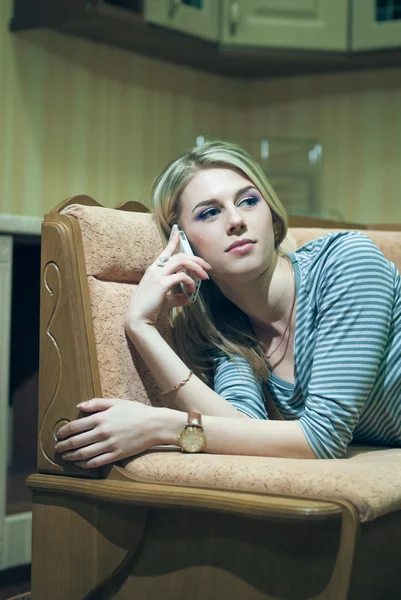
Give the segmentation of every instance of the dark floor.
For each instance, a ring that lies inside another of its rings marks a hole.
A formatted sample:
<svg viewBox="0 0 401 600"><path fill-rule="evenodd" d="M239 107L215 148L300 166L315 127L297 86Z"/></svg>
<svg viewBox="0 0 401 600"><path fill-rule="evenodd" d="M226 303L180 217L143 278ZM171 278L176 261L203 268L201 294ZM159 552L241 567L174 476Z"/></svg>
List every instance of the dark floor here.
<svg viewBox="0 0 401 600"><path fill-rule="evenodd" d="M30 587L31 565L24 565L3 571L0 571L0 600L7 600L12 597L30 591Z"/></svg>

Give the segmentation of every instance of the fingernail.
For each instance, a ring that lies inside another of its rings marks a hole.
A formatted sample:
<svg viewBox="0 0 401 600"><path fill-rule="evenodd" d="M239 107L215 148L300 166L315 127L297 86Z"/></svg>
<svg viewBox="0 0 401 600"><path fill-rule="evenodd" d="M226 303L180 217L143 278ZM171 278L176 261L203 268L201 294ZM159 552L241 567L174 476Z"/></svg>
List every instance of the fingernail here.
<svg viewBox="0 0 401 600"><path fill-rule="evenodd" d="M79 408L82 407L87 406L88 403L86 402L82 402L78 404L75 406Z"/></svg>

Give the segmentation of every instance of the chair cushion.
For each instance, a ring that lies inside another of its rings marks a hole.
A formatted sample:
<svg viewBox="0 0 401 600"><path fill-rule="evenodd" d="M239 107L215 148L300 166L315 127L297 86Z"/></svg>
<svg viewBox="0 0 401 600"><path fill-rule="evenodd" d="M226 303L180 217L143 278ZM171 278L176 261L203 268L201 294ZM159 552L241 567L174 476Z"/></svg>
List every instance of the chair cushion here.
<svg viewBox="0 0 401 600"><path fill-rule="evenodd" d="M199 454L183 454L179 449L153 450L123 463L127 470L137 481L210 488L288 496L347 500L355 506L359 513L361 522L372 521L378 517L394 511L401 510L401 449L395 449L355 446L350 445L344 458L328 460L293 459Z"/></svg>
<svg viewBox="0 0 401 600"><path fill-rule="evenodd" d="M78 219L81 230L87 273L100 279L109 281L138 283L148 267L162 251L163 245L152 216L148 213L139 213L94 206L87 206L72 204L63 210L62 214L73 216Z"/></svg>
<svg viewBox="0 0 401 600"><path fill-rule="evenodd" d="M89 275L88 280L94 332L102 394L106 398L122 398L159 406L167 402L161 402L159 391L150 372L126 334L124 326L124 319L130 299L137 289L137 284L120 283L99 280ZM157 326L159 332L169 344L173 345L168 315L165 311L160 316Z"/></svg>
<svg viewBox="0 0 401 600"><path fill-rule="evenodd" d="M359 230L364 234L368 236L380 249L386 257L395 264L401 273L401 232L397 231L364 230ZM313 239L321 237L329 233L339 231L344 231L344 229L305 228L297 228L295 227L290 229L296 241L298 247Z"/></svg>

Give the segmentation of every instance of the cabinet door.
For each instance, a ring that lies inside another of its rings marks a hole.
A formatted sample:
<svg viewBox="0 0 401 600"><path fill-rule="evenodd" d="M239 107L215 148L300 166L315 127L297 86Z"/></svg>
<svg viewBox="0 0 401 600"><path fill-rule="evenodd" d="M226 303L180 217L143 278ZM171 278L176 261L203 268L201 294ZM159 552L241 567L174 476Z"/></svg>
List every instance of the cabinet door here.
<svg viewBox="0 0 401 600"><path fill-rule="evenodd" d="M348 0L223 0L223 42L228 45L237 45L310 50L332 50L343 51L347 49L348 41L347 29L348 15Z"/></svg>
<svg viewBox="0 0 401 600"><path fill-rule="evenodd" d="M175 29L192 35L210 40L217 41L218 35L219 0L145 0L144 12L146 21L152 23Z"/></svg>
<svg viewBox="0 0 401 600"><path fill-rule="evenodd" d="M0 235L0 571L7 568L6 528L5 514L6 510L6 492L7 478L8 452L9 396L9 377L11 302L12 276L12 261L13 243L12 236Z"/></svg>
<svg viewBox="0 0 401 600"><path fill-rule="evenodd" d="M352 11L353 20L352 23L352 50L363 50L396 47L401 47L401 0L353 0Z"/></svg>

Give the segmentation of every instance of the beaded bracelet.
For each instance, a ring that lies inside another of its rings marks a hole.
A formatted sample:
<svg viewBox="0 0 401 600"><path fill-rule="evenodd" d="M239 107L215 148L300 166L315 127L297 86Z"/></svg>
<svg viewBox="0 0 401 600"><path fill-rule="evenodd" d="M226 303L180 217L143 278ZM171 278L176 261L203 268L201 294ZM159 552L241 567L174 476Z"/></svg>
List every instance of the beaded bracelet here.
<svg viewBox="0 0 401 600"><path fill-rule="evenodd" d="M187 383L191 377L193 373L194 372L190 371L187 377L184 379L171 389L167 391L161 392L160 393L161 396L177 391Z"/></svg>

